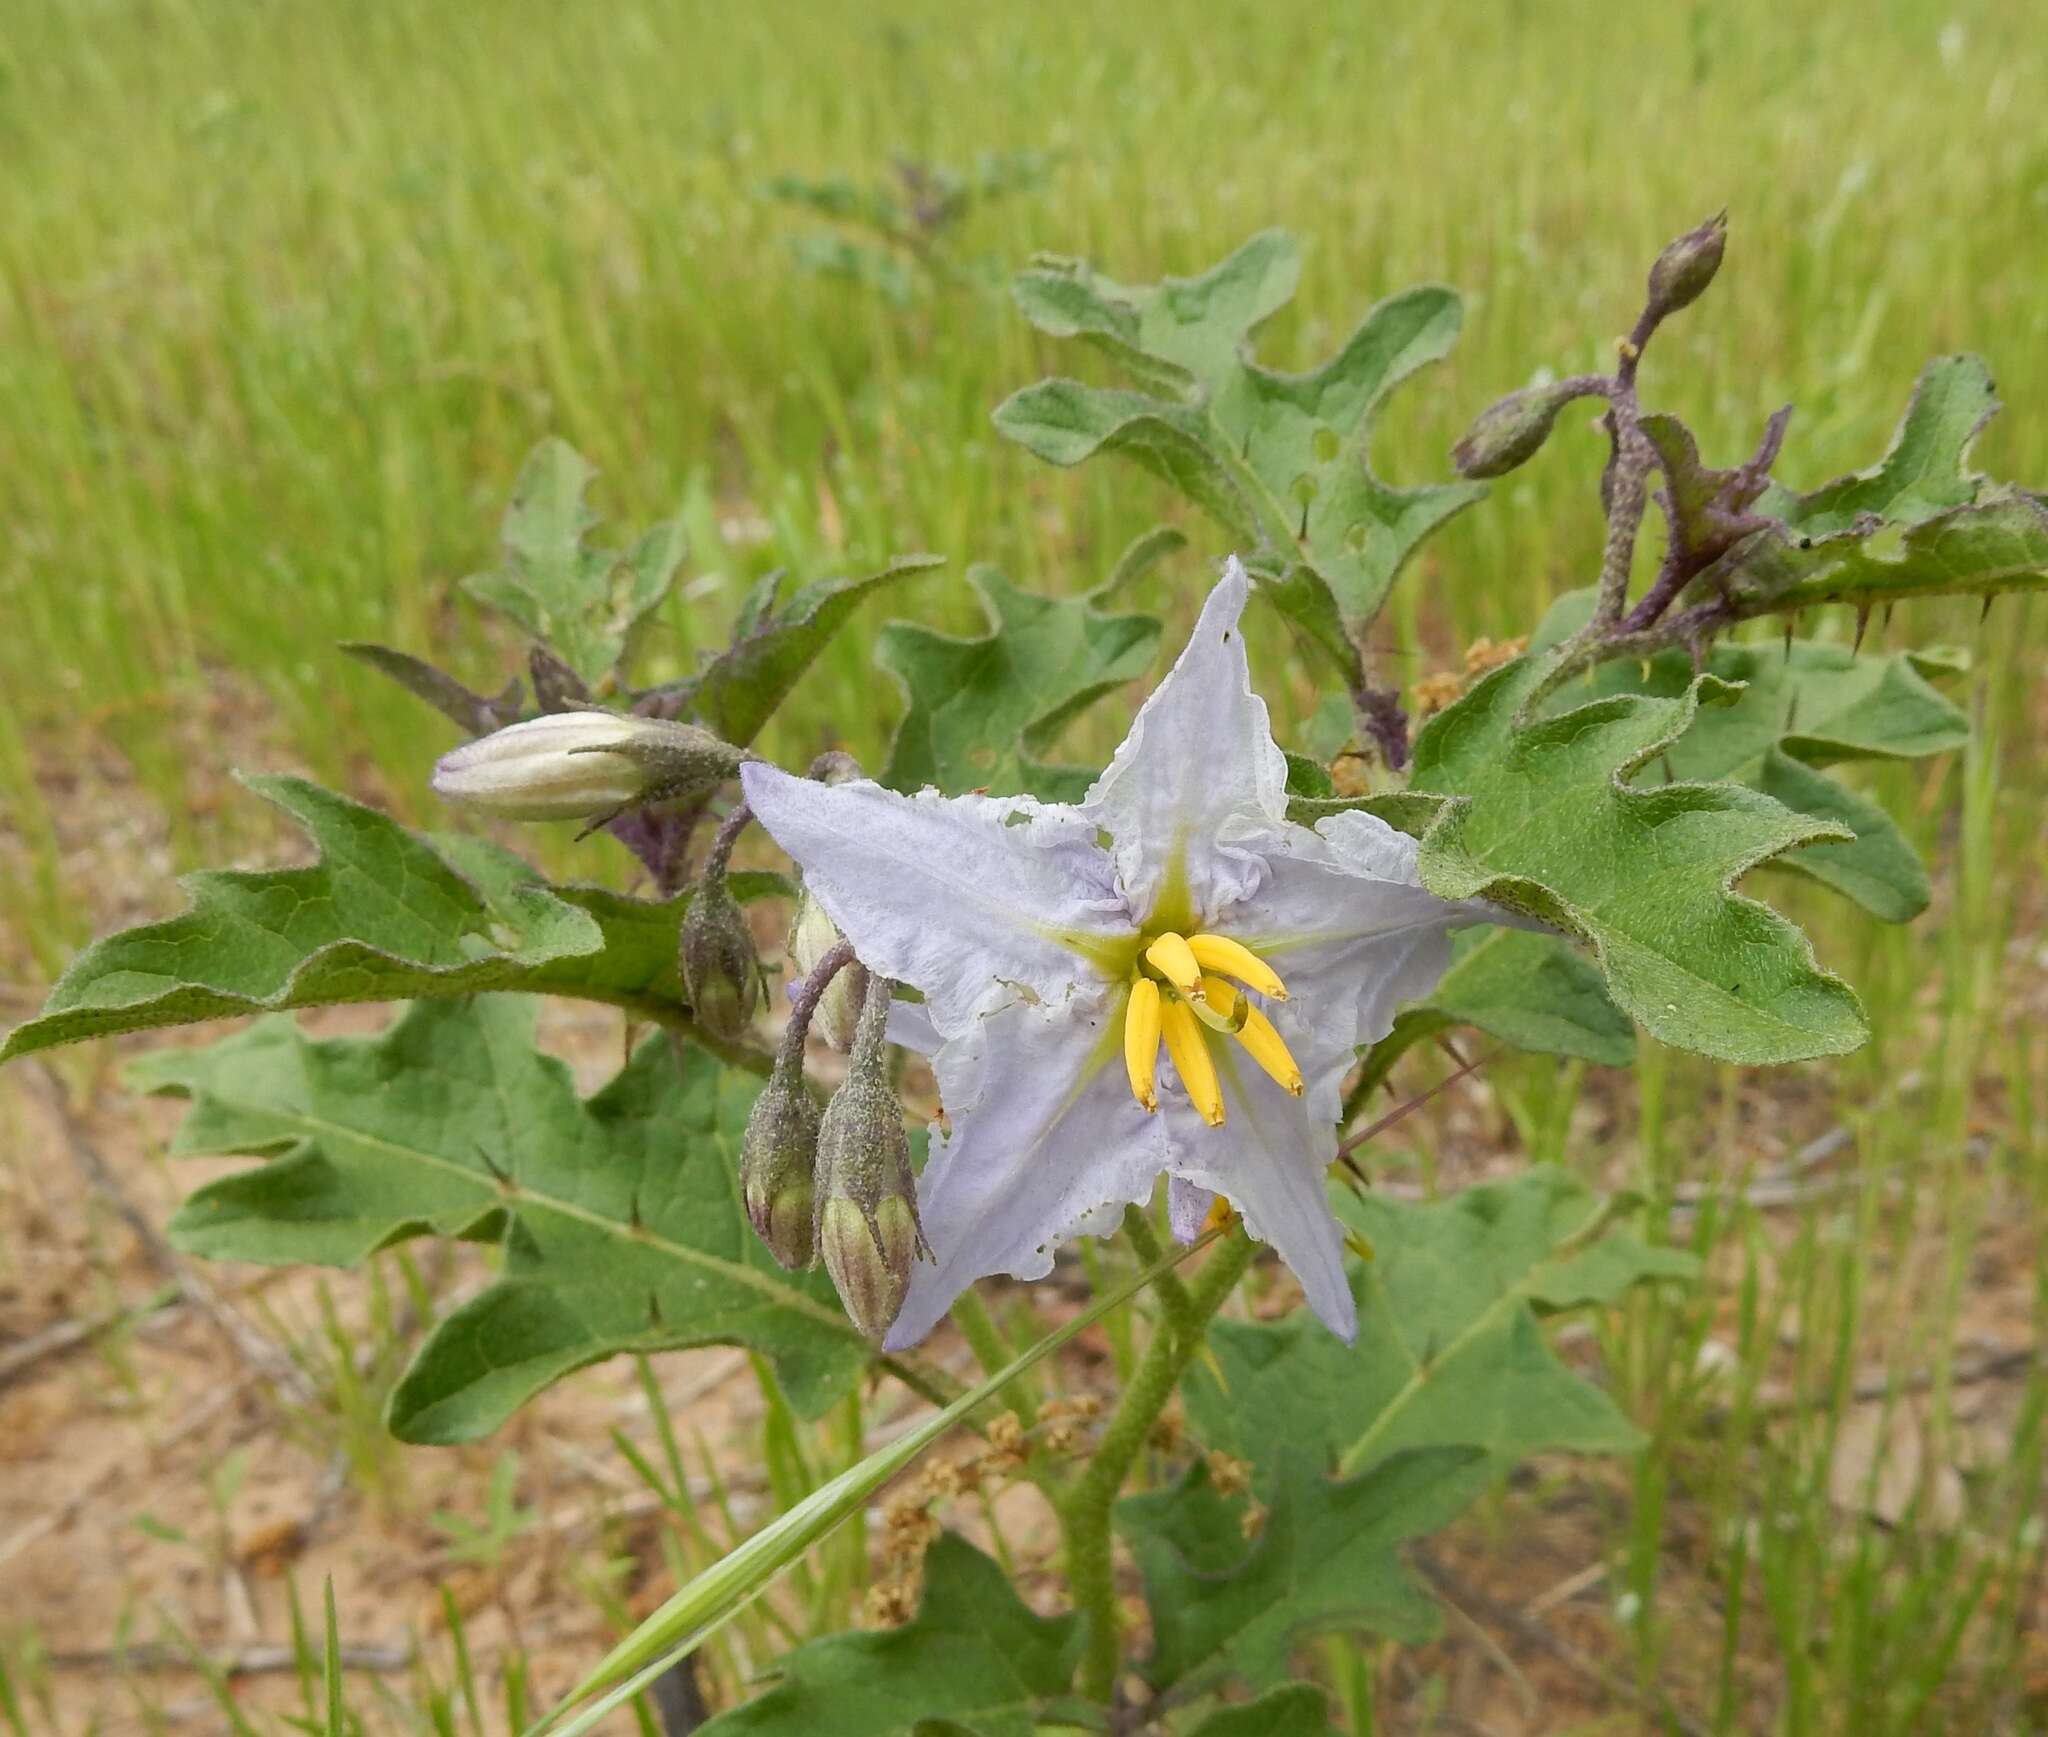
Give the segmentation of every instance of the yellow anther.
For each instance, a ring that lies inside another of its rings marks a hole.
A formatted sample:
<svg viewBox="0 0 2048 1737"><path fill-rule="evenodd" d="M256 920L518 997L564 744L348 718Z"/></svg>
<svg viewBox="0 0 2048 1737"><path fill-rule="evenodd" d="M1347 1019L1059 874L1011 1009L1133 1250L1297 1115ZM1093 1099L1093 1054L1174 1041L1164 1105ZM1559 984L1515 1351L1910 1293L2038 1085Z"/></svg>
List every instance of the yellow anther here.
<svg viewBox="0 0 2048 1737"><path fill-rule="evenodd" d="M1145 959L1182 993L1192 999L1200 999L1200 967L1186 939L1174 932L1167 932L1155 939L1146 950Z"/></svg>
<svg viewBox="0 0 2048 1737"><path fill-rule="evenodd" d="M1228 1230L1237 1217L1229 1199L1222 1195L1217 1195L1205 1217L1202 1229L1205 1233L1211 1230Z"/></svg>
<svg viewBox="0 0 2048 1737"><path fill-rule="evenodd" d="M1195 1109L1212 1128L1223 1125L1225 1110L1215 1064L1202 1030L1186 1003L1176 1000L1162 1003L1161 1028L1166 1048Z"/></svg>
<svg viewBox="0 0 2048 1737"><path fill-rule="evenodd" d="M1158 1102L1156 1092L1156 1060L1161 1038L1162 997L1158 984L1147 978L1139 978L1133 983L1126 1012L1124 1035L1124 1057L1131 1088L1138 1103L1148 1112L1156 1111Z"/></svg>
<svg viewBox="0 0 2048 1737"><path fill-rule="evenodd" d="M1202 1024L1227 1035L1235 1035L1243 1029L1253 1009L1251 1001L1232 984L1220 977L1206 974L1201 978L1201 999L1187 1002L1188 1008Z"/></svg>
<svg viewBox="0 0 2048 1737"><path fill-rule="evenodd" d="M1302 1073L1283 1039L1265 1014L1218 977L1205 978L1205 990L1210 1007L1231 1012L1233 1034L1264 1072L1291 1094L1298 1096L1305 1090Z"/></svg>
<svg viewBox="0 0 2048 1737"><path fill-rule="evenodd" d="M1236 979L1255 991L1274 1000L1286 1000L1287 992L1281 979L1266 962L1238 941L1221 935L1202 933L1189 938L1187 944L1194 958L1206 970Z"/></svg>

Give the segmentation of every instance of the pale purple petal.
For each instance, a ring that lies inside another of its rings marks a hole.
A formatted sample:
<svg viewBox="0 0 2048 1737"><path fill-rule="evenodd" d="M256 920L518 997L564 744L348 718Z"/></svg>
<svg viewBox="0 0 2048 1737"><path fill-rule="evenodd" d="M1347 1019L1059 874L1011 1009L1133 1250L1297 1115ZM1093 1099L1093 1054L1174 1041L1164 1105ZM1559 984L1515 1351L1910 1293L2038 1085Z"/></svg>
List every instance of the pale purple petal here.
<svg viewBox="0 0 2048 1737"><path fill-rule="evenodd" d="M1217 1196L1213 1192L1178 1175L1169 1175L1167 1196L1169 1228L1174 1238L1183 1244L1192 1243L1201 1233Z"/></svg>
<svg viewBox="0 0 2048 1737"><path fill-rule="evenodd" d="M925 1004L898 999L892 1001L888 1012L886 1035L888 1041L921 1055L930 1056L936 1054L943 1042Z"/></svg>
<svg viewBox="0 0 2048 1737"><path fill-rule="evenodd" d="M1108 856L1094 843L1094 829L1071 810L1042 806L1027 798L904 796L866 780L830 785L793 776L761 762L741 769L747 799L758 819L803 871L806 885L870 969L918 988L941 1035L960 1036L982 1012L1015 999L1032 999L1055 1007L1101 974L1074 942L1128 935L1130 926Z"/></svg>
<svg viewBox="0 0 2048 1737"><path fill-rule="evenodd" d="M1331 1121L1335 1121L1334 1078L1350 1066L1358 1046L1376 1042L1390 1031L1398 1007L1430 993L1449 964L1451 931L1477 921L1508 920L1508 914L1483 903L1444 901L1422 887L1415 871L1416 842L1365 813L1351 812L1326 819L1316 831L1290 825L1282 848L1267 859L1265 877L1254 893L1220 917L1216 926L1256 949L1285 980L1291 999L1265 1007L1301 1067L1312 1099L1330 1095Z"/></svg>
<svg viewBox="0 0 2048 1737"><path fill-rule="evenodd" d="M1150 915L1163 889L1183 870L1197 917L1228 905L1253 890L1259 880L1261 843L1284 820L1286 765L1272 737L1267 706L1252 690L1239 620L1250 586L1244 568L1233 558L1212 591L1181 659L1140 710L1132 729L1081 805L1081 813L1110 836L1121 887L1141 920Z"/></svg>
<svg viewBox="0 0 2048 1737"><path fill-rule="evenodd" d="M1356 1306L1344 1267L1342 1235L1327 1199L1327 1172L1337 1145L1333 1105L1292 1096L1268 1078L1233 1042L1212 1042L1227 1111L1224 1126L1208 1128L1182 1097L1163 1101L1161 1114L1173 1131L1172 1175L1184 1183L1225 1195L1244 1218L1248 1233L1271 1244L1296 1276L1311 1307L1330 1329L1348 1342L1357 1336Z"/></svg>
<svg viewBox="0 0 2048 1737"><path fill-rule="evenodd" d="M1099 1210L1147 1200L1167 1157L1165 1117L1145 1114L1131 1095L1114 1037L1118 998L1105 995L1089 1010L1061 1015L1019 1003L984 1018L974 1037L945 1047L934 1063L951 1134L934 1133L932 1152L919 1184L920 1218L935 1260L914 1265L909 1293L885 1345L902 1350L924 1338L963 1290L981 1277L1000 1272L1031 1280L1049 1272L1055 1246L1085 1225Z"/></svg>

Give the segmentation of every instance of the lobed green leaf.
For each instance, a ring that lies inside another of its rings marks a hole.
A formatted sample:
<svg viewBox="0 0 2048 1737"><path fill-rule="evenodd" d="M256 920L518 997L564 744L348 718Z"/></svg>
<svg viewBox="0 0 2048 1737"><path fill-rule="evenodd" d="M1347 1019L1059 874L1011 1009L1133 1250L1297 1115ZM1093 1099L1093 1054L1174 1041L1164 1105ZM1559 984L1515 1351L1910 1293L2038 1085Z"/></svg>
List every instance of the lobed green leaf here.
<svg viewBox="0 0 2048 1737"><path fill-rule="evenodd" d="M1369 1051L1356 1093L1370 1092L1412 1046L1446 1030L1469 1026L1519 1051L1564 1056L1607 1066L1628 1066L1635 1056L1634 1026L1608 995L1598 971L1561 936L1490 926L1468 929L1455 938L1452 964L1429 995L1398 1013L1392 1031Z"/></svg>
<svg viewBox="0 0 2048 1737"><path fill-rule="evenodd" d="M908 702L883 771L881 782L905 791L931 785L952 793L981 788L1000 795L1024 792L1055 800L1075 800L1093 779L1089 770L1045 764L1039 757L1049 752L1072 719L1113 688L1144 675L1156 653L1161 624L1151 615L1105 615L1094 598L1064 599L1025 593L992 566L978 565L967 576L981 598L992 631L980 639L957 639L904 623L890 623L878 635L875 660L899 682Z"/></svg>
<svg viewBox="0 0 2048 1737"><path fill-rule="evenodd" d="M342 1003L467 996L481 991L512 990L582 996L646 1011L683 1012L675 949L684 898L653 905L596 887L550 887L516 858L471 841L428 842L381 813L295 777L264 775L244 782L303 826L321 854L309 867L272 871L207 871L183 878L193 908L184 915L101 938L83 950L54 986L41 1015L16 1028L0 1047L0 1061L59 1044L231 1016Z"/></svg>
<svg viewBox="0 0 2048 1737"><path fill-rule="evenodd" d="M1776 521L1737 544L1693 581L1687 594L1697 600L1727 598L1746 614L1844 602L1865 609L1919 595L1990 595L2048 587L2048 502L2026 490L1992 482L1965 467L1971 444L1999 406L1988 371L1979 357L1960 355L1936 359L1924 369L1886 455L1878 464L1803 495L1775 488L1759 501L1757 511Z"/></svg>
<svg viewBox="0 0 2048 1737"><path fill-rule="evenodd" d="M1246 1544L1244 1502L1217 1493L1205 1461L1196 1461L1174 1487L1120 1501L1114 1516L1139 1566L1153 1623L1153 1649L1141 1669L1155 1689L1182 1699L1234 1677L1258 1691L1287 1680L1292 1648L1316 1632L1361 1628L1415 1644L1433 1637L1439 1620L1436 1606L1397 1554L1400 1543L1443 1526L1469 1502L1483 1484L1485 1455L1468 1447L1424 1448L1394 1454L1348 1482L1331 1482L1303 1454L1288 1446L1277 1453L1266 1489L1268 1507L1254 1541Z"/></svg>
<svg viewBox="0 0 2048 1737"><path fill-rule="evenodd" d="M815 660L866 599L884 587L944 564L941 557L919 554L896 557L880 570L861 579L826 579L804 585L778 607L779 575L765 580L743 608L731 646L713 659L700 674L677 689L678 698L724 739L742 746L752 741Z"/></svg>
<svg viewBox="0 0 2048 1737"><path fill-rule="evenodd" d="M1264 594L1353 682L1361 678L1358 645L1403 566L1426 536L1485 490L1465 482L1398 491L1377 479L1369 462L1374 422L1387 395L1406 377L1447 354L1460 329L1460 305L1449 289L1411 289L1376 306L1332 359L1303 374L1261 368L1251 357L1251 337L1293 294L1299 277L1299 247L1283 232L1260 233L1202 276L1147 286L1122 286L1078 261L1044 259L1018 277L1014 294L1026 319L1053 336L1084 338L1138 382L1139 390L1098 388L1059 378L1013 394L994 414L998 429L1051 463L1070 467L1101 453L1123 453L1214 516L1271 581Z"/></svg>
<svg viewBox="0 0 2048 1737"><path fill-rule="evenodd" d="M247 1154L267 1160L196 1190L170 1225L174 1244L206 1259L347 1266L418 1235L493 1240L504 1250L497 1281L438 1323L393 1393L388 1422L402 1440L448 1443L487 1434L537 1391L569 1372L616 1353L733 1342L768 1357L797 1411L814 1417L857 1381L870 1356L821 1273L785 1274L752 1233L737 1193L739 1145L757 1084L695 1048L651 1038L594 1098L580 1099L565 1065L536 1051L531 1001L486 995L463 1003L418 1002L378 1037L312 1041L289 1019L267 1019L208 1048L143 1057L132 1071L141 1088L192 1100L172 1148L178 1154Z"/></svg>
<svg viewBox="0 0 2048 1737"><path fill-rule="evenodd" d="M584 500L595 470L563 440L549 439L534 450L521 469L501 529L502 565L463 581L471 595L505 613L532 637L545 643L593 690L610 679L630 649L634 637L667 596L687 546L680 519L655 524L624 553L593 547L586 540L597 522Z"/></svg>
<svg viewBox="0 0 2048 1737"><path fill-rule="evenodd" d="M981 1737L1027 1737L1038 1726L1037 1714L1069 1692L1078 1651L1079 1621L1072 1613L1041 1618L1017 1596L1004 1569L951 1532L942 1534L925 1555L922 1603L914 1620L894 1630L830 1635L799 1647L777 1664L780 1681L766 1693L702 1726L703 1737L809 1737L828 1730L838 1737L907 1737L934 1722Z"/></svg>
<svg viewBox="0 0 2048 1737"><path fill-rule="evenodd" d="M1883 921L1904 922L1924 910L1931 895L1926 871L1896 823L1874 803L1823 774L1820 769L1851 761L1910 759L1961 748L1969 738L1968 717L1927 679L1954 673L1937 655L1864 653L1840 644L1795 640L1785 643L1719 643L1707 654L1706 668L1716 677L1743 690L1725 705L1700 710L1685 733L1659 756L1658 767L1668 778L1706 782L1731 779L1763 792L1798 812L1838 825L1855 836L1811 845L1780 857L1774 866L1804 874L1855 900ZM1601 666L1565 693L1566 703L1618 694L1647 694L1674 701L1688 691L1694 674L1689 657L1674 650L1642 663L1621 659ZM1558 601L1533 639L1539 649L1561 642L1584 618L1592 593L1580 591Z"/></svg>
<svg viewBox="0 0 2048 1737"><path fill-rule="evenodd" d="M1327 1701L1322 1689L1311 1683L1287 1683L1250 1701L1218 1708L1192 1730L1191 1737L1341 1737L1336 1726L1331 1723Z"/></svg>
<svg viewBox="0 0 2048 1737"><path fill-rule="evenodd" d="M1867 1035L1860 1008L1846 984L1817 968L1806 937L1771 909L1731 891L1737 877L1795 847L1847 836L1845 828L1801 814L1760 792L1736 785L1675 782L1643 789L1630 779L1684 736L1705 704L1727 704L1739 692L1711 674L1697 678L1677 697L1615 694L1547 716L1521 715L1542 693L1555 654L1534 654L1495 671L1425 726L1415 744L1412 784L1417 790L1455 797L1424 838L1418 865L1426 885L1447 898L1487 897L1541 919L1589 943L1615 1003L1660 1041L1749 1065L1802 1059L1854 1049Z"/></svg>
<svg viewBox="0 0 2048 1737"><path fill-rule="evenodd" d="M1218 1321L1210 1332L1213 1363L1193 1367L1182 1384L1191 1428L1206 1445L1249 1459L1261 1494L1279 1479L1282 1444L1324 1469L1354 1474L1404 1450L1457 1447L1478 1451L1488 1475L1503 1474L1532 1452L1630 1452L1641 1438L1603 1392L1564 1366L1546 1341L1537 1312L1616 1301L1637 1284L1694 1276L1693 1257L1608 1228L1611 1210L1574 1177L1541 1167L1506 1182L1482 1185L1436 1203L1404 1203L1371 1194L1332 1193L1340 1216L1374 1254L1350 1264L1360 1323L1357 1340L1348 1347L1303 1311L1269 1323Z"/></svg>

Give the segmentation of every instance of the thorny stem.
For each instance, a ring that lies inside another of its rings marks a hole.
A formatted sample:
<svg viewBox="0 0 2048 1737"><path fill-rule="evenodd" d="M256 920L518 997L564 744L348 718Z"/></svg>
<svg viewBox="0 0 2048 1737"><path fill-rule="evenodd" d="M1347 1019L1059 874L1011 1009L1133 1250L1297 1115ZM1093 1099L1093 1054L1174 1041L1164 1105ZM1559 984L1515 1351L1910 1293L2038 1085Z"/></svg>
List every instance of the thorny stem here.
<svg viewBox="0 0 2048 1737"><path fill-rule="evenodd" d="M1786 404L1771 416L1755 454L1727 477L1708 516L1711 532L1704 542L1693 542L1670 495L1660 497L1669 528L1669 546L1656 579L1619 626L1625 632L1638 632L1654 624L1693 580L1749 535L1771 526L1776 521L1748 510L1766 486L1780 450L1793 408Z"/></svg>
<svg viewBox="0 0 2048 1737"><path fill-rule="evenodd" d="M1643 351L1661 316L1647 307L1628 338L1623 341L1616 373L1605 394L1609 407L1606 418L1613 446L1602 492L1608 523L1595 608L1586 633L1605 633L1622 616L1635 549L1647 505L1649 475L1655 464L1655 453L1640 426L1641 412L1634 379Z"/></svg>
<svg viewBox="0 0 2048 1737"><path fill-rule="evenodd" d="M1057 1503L1065 1539L1071 1595L1086 1628L1078 1685L1082 1694L1102 1703L1112 1698L1121 1662L1120 1625L1111 1548L1111 1518L1115 1501L1186 1367L1201 1350L1207 1325L1243 1275L1256 1247L1241 1227L1221 1244L1186 1289L1189 1305L1187 1329L1164 1328L1152 1339L1085 1471Z"/></svg>

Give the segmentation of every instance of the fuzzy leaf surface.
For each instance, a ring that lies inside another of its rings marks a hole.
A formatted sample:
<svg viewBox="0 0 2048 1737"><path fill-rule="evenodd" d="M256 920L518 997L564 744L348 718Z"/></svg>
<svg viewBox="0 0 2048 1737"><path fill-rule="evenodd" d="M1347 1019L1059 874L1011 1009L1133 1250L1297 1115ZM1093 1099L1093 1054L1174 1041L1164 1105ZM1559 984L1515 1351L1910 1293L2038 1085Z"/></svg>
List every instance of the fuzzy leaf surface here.
<svg viewBox="0 0 2048 1737"><path fill-rule="evenodd" d="M1263 1493L1279 1475L1282 1444L1326 1470L1354 1473L1405 1449L1460 1446L1482 1453L1490 1474L1503 1474L1532 1452L1632 1452L1641 1437L1603 1392L1561 1363L1542 1332L1538 1312L1617 1301L1637 1284L1694 1277L1693 1257L1602 1225L1603 1203L1568 1173L1541 1166L1507 1182L1477 1186L1442 1201L1410 1204L1345 1190L1332 1195L1340 1217L1374 1252L1374 1259L1349 1262L1361 1329L1349 1347L1301 1311L1266 1324L1221 1320L1210 1331L1214 1367L1193 1366L1182 1384L1190 1424L1204 1444L1252 1461L1255 1489Z"/></svg>
<svg viewBox="0 0 2048 1737"><path fill-rule="evenodd" d="M1000 1566L949 1531L935 1541L925 1558L923 1595L917 1618L894 1630L839 1634L808 1642L779 1662L781 1679L773 1689L701 1726L702 1737L893 1737L938 1730L970 1732L976 1737L1027 1737L1038 1726L1038 1714L1068 1693L1075 1663L1078 1622L1075 1616L1039 1617L1018 1597Z"/></svg>
<svg viewBox="0 0 2048 1737"><path fill-rule="evenodd" d="M943 564L942 558L928 554L899 556L877 572L858 579L824 579L803 586L778 605L778 580L765 581L740 614L731 645L677 691L680 699L723 739L739 745L749 744L833 638L850 620L859 605L880 589Z"/></svg>
<svg viewBox="0 0 2048 1737"><path fill-rule="evenodd" d="M1882 921L1907 921L1925 908L1930 895L1926 870L1896 823L1876 803L1827 776L1823 769L1847 762L1901 760L1959 749L1969 740L1968 718L1930 681L1955 673L1937 654L1867 652L1834 643L1797 640L1716 644L1705 665L1715 677L1744 689L1728 705L1701 709L1688 730L1638 779L1737 780L1819 820L1840 824L1856 836L1789 852L1774 865L1811 877L1854 899ZM1567 692L1568 701L1622 694L1646 694L1675 701L1690 687L1693 671L1689 657L1673 650L1643 663L1622 659L1601 666ZM1535 637L1538 648L1559 642L1584 619L1592 594L1581 591L1558 601Z"/></svg>
<svg viewBox="0 0 2048 1737"><path fill-rule="evenodd" d="M1327 1480L1309 1457L1288 1447L1279 1452L1267 1490L1268 1509L1257 1535L1248 1545L1244 1536L1245 1499L1220 1496L1200 1459L1171 1487L1120 1501L1114 1517L1138 1564L1153 1618L1154 1646L1141 1668L1154 1689L1185 1697L1233 1677L1260 1691L1287 1681L1292 1648L1316 1633L1359 1628L1414 1644L1432 1638L1440 1621L1435 1604L1401 1561L1397 1546L1448 1523L1484 1485L1485 1455L1468 1447L1424 1448L1392 1455L1348 1483Z"/></svg>
<svg viewBox="0 0 2048 1737"><path fill-rule="evenodd" d="M1588 942L1616 1004L1662 1042L1725 1060L1757 1065L1846 1052L1867 1035L1860 1007L1846 984L1819 969L1804 934L1772 910L1731 890L1739 876L1797 846L1843 836L1843 830L1740 785L1680 783L1640 787L1631 779L1690 729L1702 706L1729 702L1736 692L1712 674L1700 676L1675 699L1623 693L1526 720L1519 715L1540 691L1553 655L1538 653L1496 670L1426 725L1416 741L1412 783L1417 790L1465 799L1448 807L1423 841L1418 864L1425 884L1444 898L1487 897L1540 918Z"/></svg>
<svg viewBox="0 0 2048 1737"><path fill-rule="evenodd" d="M1043 459L1067 467L1108 451L1133 459L1215 517L1239 544L1248 561L1277 582L1266 594L1352 680L1359 675L1358 644L1403 566L1430 533L1485 490L1464 482L1400 490L1379 481L1368 463L1375 420L1389 392L1415 371L1446 356L1460 330L1461 308L1455 293L1437 286L1409 290L1377 305L1331 360L1301 375L1266 369L1251 358L1253 333L1294 296L1300 265L1298 244L1283 232L1268 230L1202 275L1148 286L1123 286L1077 261L1041 260L1014 282L1018 307L1041 332L1088 340L1142 388L1105 389L1057 378L1022 389L996 410L996 427Z"/></svg>
<svg viewBox="0 0 2048 1737"><path fill-rule="evenodd" d="M657 522L624 553L592 546L588 536L598 523L585 498L596 471L579 453L559 439L548 439L534 450L521 469L501 527L502 565L463 581L472 596L506 614L532 637L545 643L593 690L610 677L630 649L633 637L667 596L687 547L680 520Z"/></svg>
<svg viewBox="0 0 2048 1737"><path fill-rule="evenodd" d="M1500 927L1473 927L1455 937L1452 964L1429 995L1399 1012L1391 1033L1371 1050L1360 1090L1370 1090L1408 1049L1440 1032L1466 1025L1524 1053L1554 1054L1614 1067L1631 1065L1635 1054L1634 1026L1608 996L1599 972L1562 937Z"/></svg>
<svg viewBox="0 0 2048 1737"><path fill-rule="evenodd" d="M875 660L901 684L908 705L891 746L881 782L904 791L933 785L949 793L984 788L996 795L1027 793L1054 800L1076 800L1093 779L1087 769L1048 765L1041 760L1073 718L1115 687L1143 676L1155 657L1161 629L1156 617L1101 613L1092 597L1067 599L1024 593L993 567L980 565L967 575L981 598L992 631L980 639L958 639L905 623L890 623L878 635Z"/></svg>
<svg viewBox="0 0 2048 1737"><path fill-rule="evenodd" d="M798 1411L815 1416L857 1381L869 1356L821 1273L785 1274L753 1235L737 1194L738 1148L757 1083L693 1048L650 1039L596 1096L582 1100L565 1065L535 1051L532 1003L522 997L482 996L465 1003L419 1002L377 1037L312 1041L289 1019L267 1019L208 1048L149 1055L132 1069L141 1088L193 1101L172 1148L179 1154L246 1154L266 1160L195 1191L170 1225L176 1246L206 1259L354 1266L378 1250L421 1235L496 1241L505 1256L495 1283L439 1322L392 1394L389 1424L403 1440L446 1443L483 1436L554 1379L612 1354L718 1343L741 1344L768 1357Z"/></svg>
<svg viewBox="0 0 2048 1737"><path fill-rule="evenodd" d="M245 782L300 823L320 850L310 867L272 871L205 871L184 878L193 908L182 916L104 937L83 950L55 985L41 1015L14 1030L0 1049L0 1061L62 1043L218 1018L340 1003L470 995L479 991L514 990L582 996L628 1006L681 1005L674 954L683 900L654 905L595 887L551 888L516 858L472 842L430 843L381 813L298 778L265 775Z"/></svg>
<svg viewBox="0 0 2048 1737"><path fill-rule="evenodd" d="M1756 510L1777 522L1742 541L1700 575L1688 590L1694 599L1728 596L1747 614L1841 601L1863 609L1918 595L1991 595L2048 587L2048 502L2028 491L1991 481L1966 467L1970 446L1999 406L1988 370L1979 357L1960 355L1935 359L1924 369L1886 455L1878 464L1805 494L1773 488Z"/></svg>

